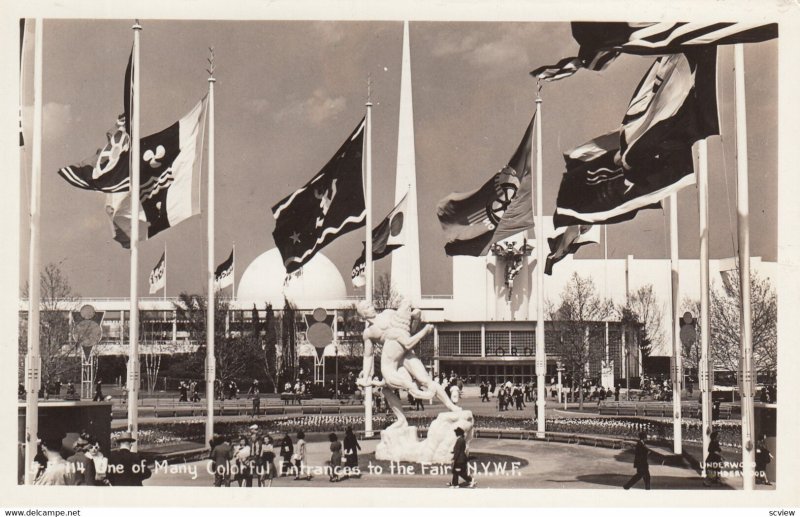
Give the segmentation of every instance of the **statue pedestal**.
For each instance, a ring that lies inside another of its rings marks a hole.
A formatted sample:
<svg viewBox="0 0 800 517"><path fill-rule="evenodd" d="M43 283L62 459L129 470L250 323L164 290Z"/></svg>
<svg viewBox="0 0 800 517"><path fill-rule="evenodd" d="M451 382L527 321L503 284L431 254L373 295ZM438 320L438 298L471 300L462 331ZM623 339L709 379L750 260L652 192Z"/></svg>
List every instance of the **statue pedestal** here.
<svg viewBox="0 0 800 517"><path fill-rule="evenodd" d="M414 425L387 429L381 432L381 442L377 445L375 455L376 459L388 461L398 461L445 464L452 462L452 452L457 438L454 431L458 426L464 430L467 443L473 438L474 417L471 411L462 410L457 412L446 412L440 413L430 426L425 440L421 441L417 440L417 429Z"/></svg>

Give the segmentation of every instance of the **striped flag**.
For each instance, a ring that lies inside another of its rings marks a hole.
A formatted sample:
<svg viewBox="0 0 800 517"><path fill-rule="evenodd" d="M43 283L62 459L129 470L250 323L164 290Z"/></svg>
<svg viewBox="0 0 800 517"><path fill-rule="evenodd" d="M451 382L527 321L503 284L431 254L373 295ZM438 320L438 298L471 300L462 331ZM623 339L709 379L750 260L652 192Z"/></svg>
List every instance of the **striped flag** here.
<svg viewBox="0 0 800 517"><path fill-rule="evenodd" d="M756 23L668 23L574 22L571 25L573 37L580 46L578 56L563 59L556 64L538 68L530 73L541 80L548 81L558 80L572 75L582 68L597 71L605 69L621 53L626 53L642 55L655 55L679 53L696 50L701 47L741 43L761 42L779 37L777 23L762 24Z"/></svg>
<svg viewBox="0 0 800 517"><path fill-rule="evenodd" d="M694 183L692 145L697 140L718 133L716 94L716 49L705 49L691 54L674 54L659 57L637 87L623 121L622 127L574 149L565 155L566 169L559 189L554 223L556 227L594 223L614 223L632 219L640 209L657 207L659 202L673 192Z"/></svg>

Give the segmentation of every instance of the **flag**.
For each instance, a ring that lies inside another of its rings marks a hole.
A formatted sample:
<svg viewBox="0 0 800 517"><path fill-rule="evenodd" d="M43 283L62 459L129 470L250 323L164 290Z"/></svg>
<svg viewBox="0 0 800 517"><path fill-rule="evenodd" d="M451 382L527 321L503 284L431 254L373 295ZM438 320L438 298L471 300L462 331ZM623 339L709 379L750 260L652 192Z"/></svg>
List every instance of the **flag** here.
<svg viewBox="0 0 800 517"><path fill-rule="evenodd" d="M293 273L311 259L316 253L338 237L365 225L366 214L362 174L362 162L365 119L361 119L356 128L326 165L305 185L272 207L272 211L276 224L273 234L274 240L281 253L287 274Z"/></svg>
<svg viewBox="0 0 800 517"><path fill-rule="evenodd" d="M165 288L166 282L166 267L165 258L166 254L164 252L149 276L149 294L154 294L159 290Z"/></svg>
<svg viewBox="0 0 800 517"><path fill-rule="evenodd" d="M534 226L531 201L531 137L534 119L532 118L523 138L508 164L478 189L465 193L454 193L441 200L437 207L437 216L448 241L445 248L447 256L459 255L482 256L487 254L491 245Z"/></svg>
<svg viewBox="0 0 800 517"><path fill-rule="evenodd" d="M548 244L551 252L547 256L544 273L551 276L553 265L561 260L569 254L574 254L582 246L588 244L597 244L600 239L598 226L584 224L558 228L548 236Z"/></svg>
<svg viewBox="0 0 800 517"><path fill-rule="evenodd" d="M558 80L571 75L583 68L597 71L605 68L621 53L649 55L672 54L696 50L701 47L740 43L761 42L779 37L777 23L764 24L752 23L636 23L604 22L573 22L571 25L573 37L580 46L578 56L563 59L555 65L545 66L533 70L530 74L544 81Z"/></svg>
<svg viewBox="0 0 800 517"><path fill-rule="evenodd" d="M404 222L407 216L407 193L401 200L372 232L372 260L376 261L388 255L394 250L405 244L406 235ZM366 267L366 243L364 243L360 257L354 263L351 274L351 279L354 287L363 287L366 282L364 274Z"/></svg>
<svg viewBox="0 0 800 517"><path fill-rule="evenodd" d="M566 172L562 178L554 221L556 227L588 223L614 223L632 219L640 209L657 207L661 199L694 182L691 146L697 140L718 133L716 94L716 51L712 48L689 54L676 54L659 57L638 86L631 100L621 128L601 136L565 154Z"/></svg>
<svg viewBox="0 0 800 517"><path fill-rule="evenodd" d="M215 269L214 285L216 290L220 290L232 285L234 278L233 274L234 260L234 250L232 250L229 257Z"/></svg>
<svg viewBox="0 0 800 517"><path fill-rule="evenodd" d="M132 53L125 71L124 90L124 109L112 128L106 134L106 144L93 155L77 164L61 168L58 173L62 178L72 185L78 188L109 193L124 192L130 190L130 166L129 151L131 146L130 129L129 125L130 115L132 64ZM141 144L141 149L145 149L144 138Z"/></svg>
<svg viewBox="0 0 800 517"><path fill-rule="evenodd" d="M142 212L147 225L145 233L140 230L140 240L150 238L192 216L200 213L199 195L201 162L206 98L204 97L187 115L163 131L140 139L142 154L140 184L141 220ZM111 220L115 239L127 248L130 244L130 195L127 191L111 193L107 196L106 211Z"/></svg>

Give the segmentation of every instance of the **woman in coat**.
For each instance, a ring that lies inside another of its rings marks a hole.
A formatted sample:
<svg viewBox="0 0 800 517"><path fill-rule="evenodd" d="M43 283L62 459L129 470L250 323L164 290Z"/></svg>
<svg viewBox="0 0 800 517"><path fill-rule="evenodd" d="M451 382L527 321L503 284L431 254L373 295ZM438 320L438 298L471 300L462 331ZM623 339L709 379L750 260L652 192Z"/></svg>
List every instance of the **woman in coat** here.
<svg viewBox="0 0 800 517"><path fill-rule="evenodd" d="M292 439L287 432L282 439L280 453L282 459L280 473L281 476L286 476L292 468L291 460L292 460L294 449Z"/></svg>
<svg viewBox="0 0 800 517"><path fill-rule="evenodd" d="M710 441L708 449L708 454L705 461L706 463L706 475L707 479L703 481L706 486L710 484L718 484L721 482L720 473L724 459L721 454L721 447L719 441L719 435L718 431L713 431L710 436Z"/></svg>
<svg viewBox="0 0 800 517"><path fill-rule="evenodd" d="M353 432L352 427L348 426L345 433L344 444L345 466L348 470L348 476L353 475L360 476L358 457L358 451L361 449L356 437Z"/></svg>

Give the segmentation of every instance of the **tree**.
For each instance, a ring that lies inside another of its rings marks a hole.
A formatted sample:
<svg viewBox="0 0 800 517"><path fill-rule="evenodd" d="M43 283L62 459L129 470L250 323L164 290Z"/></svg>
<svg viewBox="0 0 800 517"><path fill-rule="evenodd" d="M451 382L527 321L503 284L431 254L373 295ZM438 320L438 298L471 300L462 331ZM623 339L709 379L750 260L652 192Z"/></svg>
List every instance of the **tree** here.
<svg viewBox="0 0 800 517"><path fill-rule="evenodd" d="M664 310L663 305L658 303L652 284L648 284L641 287L629 296L626 305L618 309L621 315L621 320L626 323L641 324L644 331L639 342L640 352L643 358L648 357L652 351L661 349L664 343L664 335L663 322Z"/></svg>
<svg viewBox="0 0 800 517"><path fill-rule="evenodd" d="M592 346L592 330L597 327L597 323L607 319L614 313L613 303L600 297L591 278L583 278L576 272L571 277L561 294L559 306L549 305L548 309L549 317L560 337L560 354L573 381L581 389L590 366L603 358L603 346ZM583 390L580 389L580 409L583 409Z"/></svg>
<svg viewBox="0 0 800 517"><path fill-rule="evenodd" d="M282 379L288 379L290 382L297 378L296 374L297 368L297 339L296 308L286 299L284 307L282 321L281 345L282 367L280 371Z"/></svg>
<svg viewBox="0 0 800 517"><path fill-rule="evenodd" d="M262 352L254 336L241 333L234 335L226 332L225 327L226 316L230 309L228 301L215 297L214 324L216 376L222 383L239 378L248 371L251 365L256 364ZM201 344L191 360L192 371L202 371L205 360L207 348L207 332L206 328L207 314L207 300L205 296L197 294L188 294L184 292L180 294L178 300L174 303L178 318L187 322L190 338Z"/></svg>
<svg viewBox="0 0 800 517"><path fill-rule="evenodd" d="M272 384L275 393L279 393L279 383L277 363L277 339L278 333L274 311L271 304L267 303L264 325L265 333L262 343L263 352L263 370L266 376Z"/></svg>
<svg viewBox="0 0 800 517"><path fill-rule="evenodd" d="M71 339L70 312L78 310L79 298L73 294L71 286L67 278L61 270L58 264L48 263L40 274L40 321L39 330L41 366L41 379L44 387L59 379L80 378L80 358L82 353L78 344ZM18 348L21 360L25 357L28 351L27 313L20 316ZM27 282L22 291L23 299L29 296L29 288ZM24 361L21 361L20 379L24 379Z"/></svg>
<svg viewBox="0 0 800 517"><path fill-rule="evenodd" d="M393 287L388 274L386 273L379 276L378 276L373 287L373 304L378 311L381 311L387 309L397 309L402 298Z"/></svg>
<svg viewBox="0 0 800 517"><path fill-rule="evenodd" d="M711 293L710 318L711 349L715 363L730 371L738 371L740 354L740 283L738 269L724 274L729 275L721 290L714 288ZM750 282L752 322L753 364L755 371L773 374L777 369L777 296L769 280L760 277L752 271Z"/></svg>

